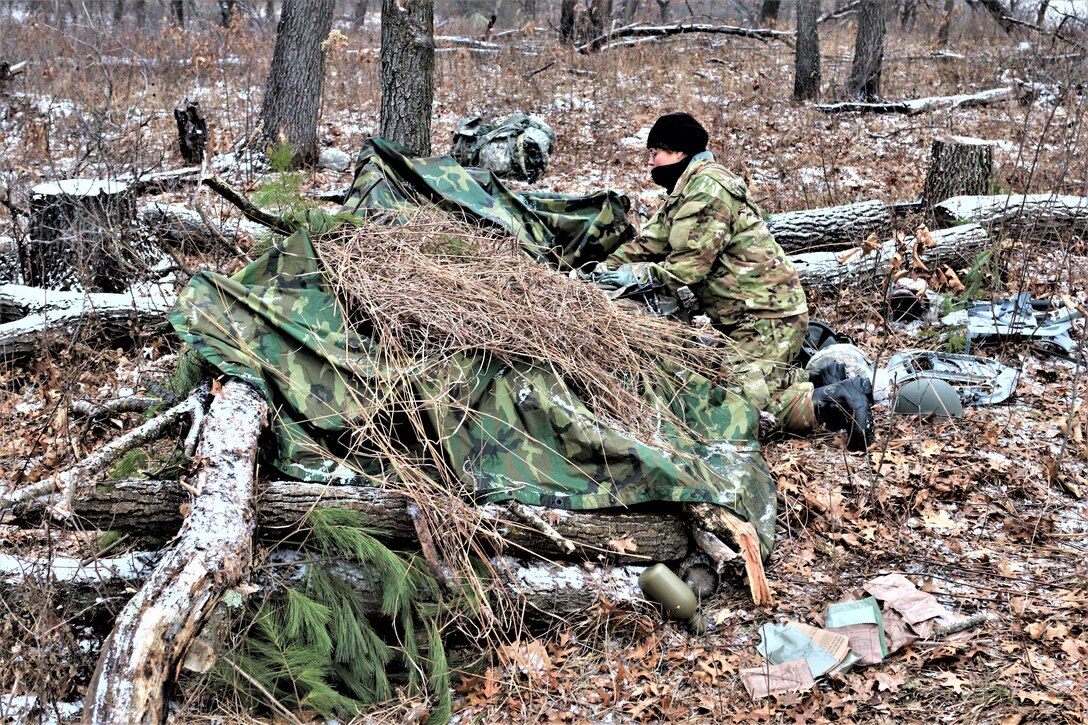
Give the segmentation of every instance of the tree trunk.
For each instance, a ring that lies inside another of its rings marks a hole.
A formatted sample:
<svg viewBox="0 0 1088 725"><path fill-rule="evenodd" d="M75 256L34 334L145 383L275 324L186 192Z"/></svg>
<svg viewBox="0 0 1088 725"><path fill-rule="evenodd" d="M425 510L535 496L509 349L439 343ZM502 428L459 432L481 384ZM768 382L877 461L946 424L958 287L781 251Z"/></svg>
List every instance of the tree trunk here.
<svg viewBox="0 0 1088 725"><path fill-rule="evenodd" d="M762 0L759 17L761 24L773 24L777 22L779 12L781 3L781 0Z"/></svg>
<svg viewBox="0 0 1088 725"><path fill-rule="evenodd" d="M894 239L883 242L876 251L864 255L859 251L853 253L817 252L790 255L789 259L797 269L802 286L806 289L833 293L845 287L875 287L885 283L892 270L892 261L895 254L903 249L910 250L918 246L912 237L900 242ZM918 249L920 260L931 269L945 265L958 268L973 261L977 254L994 243L988 234L979 225L970 224L932 232L937 247Z"/></svg>
<svg viewBox="0 0 1088 725"><path fill-rule="evenodd" d="M938 44L941 48L948 46L951 25L954 13L955 5L955 0L945 0L945 3L942 18L941 25L938 32Z"/></svg>
<svg viewBox="0 0 1088 725"><path fill-rule="evenodd" d="M669 22L669 16L670 0L656 0L659 10L660 20L663 24Z"/></svg>
<svg viewBox="0 0 1088 725"><path fill-rule="evenodd" d="M681 560L690 553L690 533L685 518L681 514L637 510L567 511L531 506L524 507L549 523L559 536L575 545L573 554L560 548L557 542L520 522L505 504L484 504L477 507L484 520L496 523L498 533L517 551L527 550L552 559L566 558L578 561L597 561L599 556L612 563L643 563ZM307 514L315 508L345 508L362 512L365 526L381 532L379 538L396 545L410 544L419 538L407 509L410 502L400 495L374 487L353 485L332 486L305 482L276 481L260 484L257 502L259 526L269 541L278 541L303 523ZM143 536L170 537L182 523L180 509L188 494L174 481L129 480L104 482L86 490L70 505L80 525ZM37 500L18 506L14 512L18 521L35 524L47 513L47 501ZM622 552L609 544L623 540Z"/></svg>
<svg viewBox="0 0 1088 725"><path fill-rule="evenodd" d="M976 0L997 22L1006 34L1010 34L1017 25L1007 18L1011 12L998 0Z"/></svg>
<svg viewBox="0 0 1088 725"><path fill-rule="evenodd" d="M236 0L218 0L218 4L220 12L220 23L223 28L229 28L232 22L236 5Z"/></svg>
<svg viewBox="0 0 1088 725"><path fill-rule="evenodd" d="M368 10L369 0L355 0L353 8L353 26L357 29L361 29L365 27L366 17Z"/></svg>
<svg viewBox="0 0 1088 725"><path fill-rule="evenodd" d="M239 583L248 575L252 554L252 536L255 524L254 501L254 471L257 441L268 408L261 394L246 383L230 379L213 401L197 456L203 464L195 482L198 493L173 550L164 557L139 592L126 604L102 653L86 699L84 720L95 723L161 723L165 716L165 688L196 635L226 589Z"/></svg>
<svg viewBox="0 0 1088 725"><path fill-rule="evenodd" d="M431 152L431 125L434 77L434 55L433 0L383 0L382 10L381 89L380 133L383 138L403 144L414 155L429 156Z"/></svg>
<svg viewBox="0 0 1088 725"><path fill-rule="evenodd" d="M1040 0L1037 8L1035 24L1042 27L1046 19L1047 12L1049 8L1050 0Z"/></svg>
<svg viewBox="0 0 1088 725"><path fill-rule="evenodd" d="M264 140L275 145L282 139L294 149L293 165L311 165L318 156L317 122L323 85L325 56L322 46L332 27L334 0L285 0L277 28L276 42L260 117Z"/></svg>
<svg viewBox="0 0 1088 725"><path fill-rule="evenodd" d="M135 20L137 27L142 28L146 27L147 21L146 4L146 0L134 0L134 10Z"/></svg>
<svg viewBox="0 0 1088 725"><path fill-rule="evenodd" d="M573 44L575 41L575 16L576 0L561 0L560 9L559 32L560 42L564 44Z"/></svg>
<svg viewBox="0 0 1088 725"><path fill-rule="evenodd" d="M879 101L886 22L886 5L884 0L864 0L860 7L853 63L844 91L848 96L866 101Z"/></svg>
<svg viewBox="0 0 1088 725"><path fill-rule="evenodd" d="M134 253L135 195L126 183L88 179L70 179L54 183L38 184L31 192L28 238L22 256L24 279L28 285L60 290L119 291L126 288L136 275L139 259Z"/></svg>
<svg viewBox="0 0 1088 725"><path fill-rule="evenodd" d="M913 27L917 14L917 8L918 0L903 0L900 13L900 24L901 28L909 30Z"/></svg>
<svg viewBox="0 0 1088 725"><path fill-rule="evenodd" d="M185 27L184 0L171 0L171 15L172 23L178 27Z"/></svg>
<svg viewBox="0 0 1088 725"><path fill-rule="evenodd" d="M794 252L842 249L858 244L874 233L880 240L890 236L892 229L892 213L887 205L878 200L847 205L775 214L769 217L768 226L778 244L787 252Z"/></svg>
<svg viewBox="0 0 1088 725"><path fill-rule="evenodd" d="M797 35L795 55L795 78L793 98L798 101L813 100L819 97L821 74L821 64L819 42L816 22L820 8L820 0L799 0L797 10Z"/></svg>
<svg viewBox="0 0 1088 725"><path fill-rule="evenodd" d="M125 6L124 0L114 0L113 13L113 25L116 26L122 22L124 16Z"/></svg>
<svg viewBox="0 0 1088 725"><path fill-rule="evenodd" d="M640 0L625 0L623 7L623 15L624 23L628 24L632 22L636 16L639 8Z"/></svg>
<svg viewBox="0 0 1088 725"><path fill-rule="evenodd" d="M930 165L922 193L923 208L928 212L938 203L954 196L979 196L987 193L993 165L993 146L991 142L979 139L955 136L935 139L932 144Z"/></svg>
<svg viewBox="0 0 1088 725"><path fill-rule="evenodd" d="M938 222L949 225L973 222L989 230L1010 230L1023 237L1035 239L1045 235L1076 234L1083 235L1088 234L1088 197L1037 194L1033 195L964 196L943 200L935 205L934 214Z"/></svg>

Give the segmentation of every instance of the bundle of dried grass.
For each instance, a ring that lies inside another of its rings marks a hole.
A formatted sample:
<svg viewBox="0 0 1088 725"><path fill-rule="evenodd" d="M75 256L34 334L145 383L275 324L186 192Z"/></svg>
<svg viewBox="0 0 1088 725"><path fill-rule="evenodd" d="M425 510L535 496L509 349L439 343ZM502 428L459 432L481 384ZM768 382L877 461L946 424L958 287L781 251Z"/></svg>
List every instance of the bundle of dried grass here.
<svg viewBox="0 0 1088 725"><path fill-rule="evenodd" d="M516 239L456 218L438 209L422 207L405 223L389 224L394 218L373 217L356 227L343 227L314 241L323 260L330 270L340 298L366 318L383 350L398 357L434 362L454 353L491 355L509 364L528 361L551 369L598 414L612 419L635 434L650 434L649 424L660 416L637 394L641 378L668 369L686 369L714 379L723 377L722 358L727 340L718 349L698 343L693 328L665 318L645 316L607 299L597 288L544 267L521 252Z"/></svg>
<svg viewBox="0 0 1088 725"><path fill-rule="evenodd" d="M666 410L653 409L638 393L645 380L683 369L720 378L721 352L698 342L693 328L670 320L644 316L613 303L592 285L567 277L527 258L519 249L517 240L460 220L435 208L421 208L406 219L403 212L374 215L354 225L343 225L313 241L346 312L379 346L390 369L435 383L430 401L414 398L420 386L391 384L367 400L368 418L353 422L353 440L385 466L384 484L415 501L412 513L424 556L437 580L449 589L471 592L471 618L456 617L444 625L470 629L471 640L498 643L518 635L524 603L495 576L481 580L474 567L503 545L494 520L485 520L467 500L456 470L448 465L424 413L431 406L451 406L444 363L455 353L490 356L511 364L531 361L552 371L598 415L604 416L651 445L663 445L657 433L664 418L677 432L687 428ZM387 412L406 422L425 451L422 459L396 442ZM525 521L509 520L504 526L526 526Z"/></svg>

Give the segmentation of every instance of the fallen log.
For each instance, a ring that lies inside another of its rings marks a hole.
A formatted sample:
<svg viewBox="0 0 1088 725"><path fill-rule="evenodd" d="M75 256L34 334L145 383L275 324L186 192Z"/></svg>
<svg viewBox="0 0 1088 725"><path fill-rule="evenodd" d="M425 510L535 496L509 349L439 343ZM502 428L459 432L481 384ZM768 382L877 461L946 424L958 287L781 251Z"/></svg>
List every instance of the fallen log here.
<svg viewBox="0 0 1088 725"><path fill-rule="evenodd" d="M789 259L797 270L803 287L807 290L833 291L845 286L875 286L885 282L892 269L892 258L902 247L907 253L908 266L912 260L911 252L917 246L913 237L908 237L901 242L894 239L883 242L879 248L867 254L859 250L850 250L855 253L815 252L790 255ZM935 247L918 249L920 261L930 268L946 265L957 268L971 262L977 254L994 242L983 228L973 223L933 232Z"/></svg>
<svg viewBox="0 0 1088 725"><path fill-rule="evenodd" d="M1088 197L1037 194L1033 195L961 196L945 199L934 207L934 213L938 222L947 225L971 222L979 225L988 230L1009 229L1022 234L1088 233Z"/></svg>
<svg viewBox="0 0 1088 725"><path fill-rule="evenodd" d="M986 106L1023 98L1027 94L1030 84L1019 84L986 90L979 93L937 97L930 97L905 101L885 103L873 102L845 102L833 104L818 104L813 107L827 114L851 112L860 113L892 113L908 115L915 115L936 110Z"/></svg>
<svg viewBox="0 0 1088 725"><path fill-rule="evenodd" d="M187 251L206 252L218 246L225 246L232 252L244 242L249 247L253 240L273 234L268 228L245 219L233 219L213 225L198 213L186 206L174 204L150 203L140 209L138 217L141 224L154 232L158 240L168 247Z"/></svg>
<svg viewBox="0 0 1088 725"><path fill-rule="evenodd" d="M788 212L771 215L768 222L769 227L779 245L787 252L806 252L833 249L843 249L857 244L874 233L881 238L887 237L892 232L892 213L889 206L880 201L870 201L832 207Z"/></svg>
<svg viewBox="0 0 1088 725"><path fill-rule="evenodd" d="M684 517L677 513L641 512L636 510L568 511L525 506L552 526L562 538L576 545L573 554L562 550L552 539L531 527L520 524L504 504L483 504L477 508L486 520L496 522L496 531L507 541L511 553L531 552L543 556L589 561L603 560L616 563L647 563L685 559L691 549L689 529ZM407 509L411 501L397 493L370 486L277 481L260 484L256 501L260 538L277 542L304 524L305 516L316 508L346 508L362 513L365 526L380 532L379 539L397 545L416 541L416 530ZM181 507L190 499L183 487L174 481L128 480L103 482L82 488L80 496L71 502L73 517L81 526L145 536L171 537L182 523ZM48 501L36 499L16 508L14 522L35 526L47 512Z"/></svg>
<svg viewBox="0 0 1088 725"><path fill-rule="evenodd" d="M150 331L165 329L167 312L173 304L173 293L156 287L123 293L89 293L70 291L64 292L20 285L0 285L0 353L0 359L22 357L39 351L46 333L74 338L92 329L99 339L113 342L132 337L137 330Z"/></svg>
<svg viewBox="0 0 1088 725"><path fill-rule="evenodd" d="M667 26L632 26L619 28L591 39L589 42L577 47L580 54L600 49L604 44L617 39L635 37L664 37L687 33L697 33L720 34L768 40L774 39L785 40L792 39L795 34L793 31L784 31L762 28L745 28L733 26L705 24L679 24Z"/></svg>
<svg viewBox="0 0 1088 725"><path fill-rule="evenodd" d="M198 493L173 549L160 561L146 583L122 611L102 653L86 699L84 720L96 723L160 723L165 717L164 689L186 651L226 589L240 582L249 573L254 526L254 472L258 437L268 408L262 396L248 384L230 379L214 398L197 453L202 465L196 480Z"/></svg>

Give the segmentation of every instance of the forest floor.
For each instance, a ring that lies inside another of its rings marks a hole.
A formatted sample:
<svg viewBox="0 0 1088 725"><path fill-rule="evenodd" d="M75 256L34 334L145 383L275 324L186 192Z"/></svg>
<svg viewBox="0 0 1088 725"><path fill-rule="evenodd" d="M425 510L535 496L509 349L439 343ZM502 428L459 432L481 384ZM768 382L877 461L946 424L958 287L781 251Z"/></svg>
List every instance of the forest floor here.
<svg viewBox="0 0 1088 725"><path fill-rule="evenodd" d="M756 609L742 586L726 586L703 606L712 626L705 636L644 618L626 626L597 611L557 631L513 644L488 670L456 684L455 721L666 721L1074 723L1088 721L1086 597L1088 582L1088 414L1084 369L1019 342L978 350L1020 370L1015 396L1003 405L969 408L962 419L925 421L877 409L877 441L867 453L847 453L836 434L767 442L763 454L777 478L780 511L776 548L766 567L775 605ZM1055 93L1024 104L938 111L921 115L826 115L791 101L792 53L785 45L711 36L690 36L582 57L542 37L493 55L460 50L438 54L433 150L444 153L457 119L470 114L536 113L556 130L559 142L547 175L533 186L569 194L616 187L652 211L658 200L645 169L644 134L657 114L684 108L704 121L719 159L749 180L767 213L867 200L906 201L919 196L933 138L950 133L995 141L995 192L1087 194L1088 150L1084 126L1084 60L1034 34L1008 39L974 16L959 23L947 53L936 55L928 27L889 36L882 90L889 100L970 92L1006 85L1013 77L1052 84ZM197 99L213 128L213 151L222 152L252 129L270 54L270 37L240 42L212 32L131 39L132 47L94 53L68 35L29 24L0 41L0 60L31 60L32 73L0 94L0 179L18 204L40 180L183 166L176 156L170 109L184 97ZM956 613L987 613L987 624L946 641L924 641L804 692L753 703L739 682L738 669L759 665L758 628L766 622L820 622L827 605L856 594L867 580L888 572L902 572ZM102 350L85 337L52 347L27 366L0 367L0 465L5 480L28 482L52 472L139 420L131 413L92 427L74 425L64 411L68 399L112 397L141 387L141 375L165 375L176 344L156 337L134 350ZM1088 249L1085 238L1037 235L1006 239L982 295L996 300L1026 291L1036 298L1068 297L1084 306L1088 287ZM322 142L353 153L378 124L377 39L371 30L332 53L321 124ZM946 349L949 341L929 325L888 322L881 290L852 288L811 300L814 316L853 336L872 359L908 348ZM30 676L54 697L77 697L92 667L74 632L55 636L68 655L23 654L40 672L27 674L8 658L0 668L5 689ZM849 68L850 24L830 27L823 39L825 96L833 99ZM4 552L93 547L94 537L1 528ZM307 180L317 190L345 186L351 175L322 170ZM202 191L201 202L215 219L237 214ZM220 256L198 262L229 272L244 261ZM13 221L0 210L0 235L11 234ZM3 634L18 639L17 625L7 622ZM190 190L170 198L184 203L195 198ZM535 652L531 667L517 655ZM238 63L248 53L261 62ZM255 179L236 173L241 186Z"/></svg>

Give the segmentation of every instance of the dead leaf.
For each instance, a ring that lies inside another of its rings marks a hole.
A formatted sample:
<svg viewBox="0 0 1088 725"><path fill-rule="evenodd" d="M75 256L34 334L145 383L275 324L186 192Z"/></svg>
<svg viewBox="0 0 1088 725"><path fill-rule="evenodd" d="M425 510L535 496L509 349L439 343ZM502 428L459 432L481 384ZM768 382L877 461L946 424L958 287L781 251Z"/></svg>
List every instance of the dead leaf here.
<svg viewBox="0 0 1088 725"><path fill-rule="evenodd" d="M967 680L960 678L956 673L950 672L940 672L936 674L941 681L942 686L952 689L954 693L961 694L964 692L964 687L969 687L971 683Z"/></svg>
<svg viewBox="0 0 1088 725"><path fill-rule="evenodd" d="M877 687L878 691L885 691L895 693L905 682L905 676L896 672L887 672L877 671L874 676L877 683Z"/></svg>
<svg viewBox="0 0 1088 725"><path fill-rule="evenodd" d="M619 554L624 554L636 551L637 549L637 545L630 537L626 537L622 538L609 540L608 543L609 547Z"/></svg>

